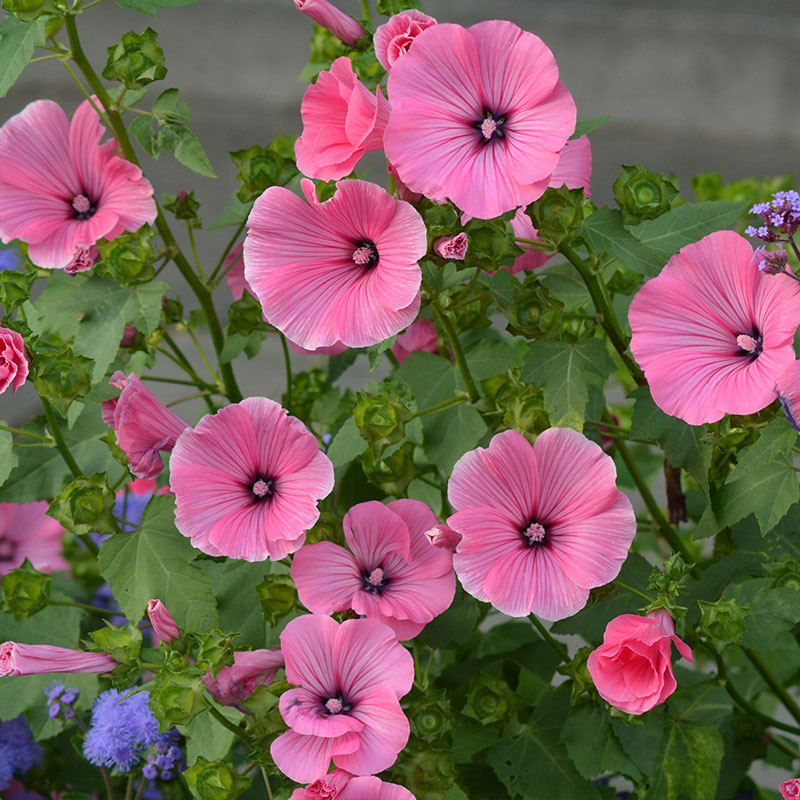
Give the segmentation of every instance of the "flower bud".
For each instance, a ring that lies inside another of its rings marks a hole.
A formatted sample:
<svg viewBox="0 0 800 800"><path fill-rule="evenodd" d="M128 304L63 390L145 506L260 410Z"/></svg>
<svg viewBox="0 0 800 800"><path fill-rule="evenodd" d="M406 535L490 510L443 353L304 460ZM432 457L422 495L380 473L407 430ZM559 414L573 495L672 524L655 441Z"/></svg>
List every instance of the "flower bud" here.
<svg viewBox="0 0 800 800"><path fill-rule="evenodd" d="M293 581L287 576L270 576L270 578L257 585L256 590L261 605L264 618L270 625L275 626L289 613L295 609L297 604L297 593Z"/></svg>
<svg viewBox="0 0 800 800"><path fill-rule="evenodd" d="M197 800L234 800L250 787L251 780L239 774L232 765L225 761L211 762L200 755L194 765L184 772L183 776L193 797Z"/></svg>
<svg viewBox="0 0 800 800"><path fill-rule="evenodd" d="M194 191L185 192L182 188L176 195L170 194L165 194L163 207L175 215L176 219L194 223L191 227L200 227L200 223L198 217L198 211L201 204L194 198Z"/></svg>
<svg viewBox="0 0 800 800"><path fill-rule="evenodd" d="M38 394L48 400L65 417L73 401L87 394L92 386L92 376L94 361L88 357L76 355L69 346L55 352L42 352L42 338L37 345L40 351L33 362L34 372L34 385Z"/></svg>
<svg viewBox="0 0 800 800"><path fill-rule="evenodd" d="M745 631L745 622L751 611L750 606L741 606L732 600L720 600L714 603L698 600L702 615L700 628L710 637L717 648L722 649L730 644L736 644L741 642Z"/></svg>
<svg viewBox="0 0 800 800"><path fill-rule="evenodd" d="M424 798L442 797L447 790L455 784L455 769L450 750L435 750L426 746L422 749L408 748L403 751L403 758L394 766L391 777L404 786L410 787L415 797Z"/></svg>
<svg viewBox="0 0 800 800"><path fill-rule="evenodd" d="M500 679L478 673L471 679L466 703L461 713L485 725L502 720L509 714L514 700L514 695L506 682Z"/></svg>
<svg viewBox="0 0 800 800"><path fill-rule="evenodd" d="M528 206L527 212L531 217L538 234L538 238L557 245L568 239L583 221L585 215L584 210L588 207L583 188L572 189L562 188L548 188L539 200Z"/></svg>
<svg viewBox="0 0 800 800"><path fill-rule="evenodd" d="M229 332L235 333L245 336L257 330L267 331L260 304L249 292L245 292L240 299L235 301L230 305L228 313L229 327Z"/></svg>
<svg viewBox="0 0 800 800"><path fill-rule="evenodd" d="M2 8L15 16L19 19L25 21L31 21L45 15L53 15L62 13L66 8L65 0L2 0Z"/></svg>
<svg viewBox="0 0 800 800"><path fill-rule="evenodd" d="M152 599L148 602L147 613L155 634L162 642L169 643L172 639L180 637L179 629L172 616L164 604L158 599Z"/></svg>
<svg viewBox="0 0 800 800"><path fill-rule="evenodd" d="M120 81L127 89L139 89L154 81L163 79L167 73L163 51L157 44L158 34L148 26L140 35L132 31L123 34L119 44L108 47L108 61L102 72L104 79Z"/></svg>
<svg viewBox="0 0 800 800"><path fill-rule="evenodd" d="M237 178L241 187L237 194L238 199L244 204L255 199L271 186L286 185L298 173L293 156L293 142L279 138L267 147L254 145L247 149L233 152L229 154L237 169Z"/></svg>
<svg viewBox="0 0 800 800"><path fill-rule="evenodd" d="M468 247L468 238L466 232L462 232L454 236L446 236L438 238L433 242L433 249L435 253L443 259L454 260L464 260Z"/></svg>
<svg viewBox="0 0 800 800"><path fill-rule="evenodd" d="M153 229L145 225L139 232L121 236L99 247L102 263L97 268L99 272L106 274L124 287L128 287L151 281L156 276L153 264L155 257L152 241L154 234Z"/></svg>
<svg viewBox="0 0 800 800"><path fill-rule="evenodd" d="M419 699L411 704L408 710L408 716L413 734L424 741L431 742L441 739L453 729L452 714L449 703L444 692L435 693L431 692L428 696Z"/></svg>
<svg viewBox="0 0 800 800"><path fill-rule="evenodd" d="M166 324L175 324L181 321L183 317L183 306L179 299L175 298L169 298L165 296L162 299L162 318Z"/></svg>
<svg viewBox="0 0 800 800"><path fill-rule="evenodd" d="M415 401L407 384L402 381L396 380L379 383L377 392L358 392L354 415L355 421L361 434L370 444L378 446L381 451L387 446L401 441L405 435L405 426L413 417L413 413L416 409Z"/></svg>
<svg viewBox="0 0 800 800"><path fill-rule="evenodd" d="M678 196L678 187L662 173L652 172L640 164L633 165L622 165L620 174L613 184L614 197L622 213L624 225L635 225L646 219L653 219L670 210Z"/></svg>
<svg viewBox="0 0 800 800"><path fill-rule="evenodd" d="M37 571L27 558L20 567L11 571L3 576L0 586L6 607L14 616L18 620L26 619L49 605L51 580L50 576Z"/></svg>
<svg viewBox="0 0 800 800"><path fill-rule="evenodd" d="M369 480L387 494L402 496L408 485L419 473L413 459L413 443L407 442L387 456L382 457L376 454L373 447L368 448L362 456L362 469Z"/></svg>
<svg viewBox="0 0 800 800"><path fill-rule="evenodd" d="M231 638L217 629L206 633L195 633L191 635L197 646L195 657L195 663L199 668L208 669L215 678L222 667L231 666L234 661L234 650Z"/></svg>
<svg viewBox="0 0 800 800"><path fill-rule="evenodd" d="M294 0L296 8L308 16L319 25L332 33L346 45L354 47L360 38L367 33L361 24L340 10L327 0Z"/></svg>
<svg viewBox="0 0 800 800"><path fill-rule="evenodd" d="M776 275L786 272L788 261L788 255L781 245L780 250L769 251L764 247L759 247L755 250L752 261L753 265L762 273L768 275Z"/></svg>
<svg viewBox="0 0 800 800"><path fill-rule="evenodd" d="M433 546L449 550L454 553L463 536L444 524L439 524L425 532L425 535Z"/></svg>
<svg viewBox="0 0 800 800"><path fill-rule="evenodd" d="M55 518L69 531L80 535L93 532L115 533L118 529L113 519L115 499L114 493L107 487L107 477L105 473L95 473L94 475L79 478L66 485L51 503L48 509L48 515Z"/></svg>
<svg viewBox="0 0 800 800"><path fill-rule="evenodd" d="M142 635L137 626L127 625L123 627L117 627L107 622L105 627L94 631L89 634L94 643L93 650L105 652L121 664L126 664L135 660L140 654L142 643Z"/></svg>
<svg viewBox="0 0 800 800"><path fill-rule="evenodd" d="M158 673L151 691L150 704L162 730L177 724L186 724L206 708L203 698L203 683L200 677L192 676L181 673L174 673L162 668Z"/></svg>

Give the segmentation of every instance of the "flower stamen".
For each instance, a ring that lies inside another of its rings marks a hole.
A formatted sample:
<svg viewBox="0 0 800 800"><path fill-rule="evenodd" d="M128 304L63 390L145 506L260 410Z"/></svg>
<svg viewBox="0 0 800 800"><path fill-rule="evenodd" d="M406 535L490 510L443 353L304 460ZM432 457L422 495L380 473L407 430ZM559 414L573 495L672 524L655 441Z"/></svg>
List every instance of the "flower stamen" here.
<svg viewBox="0 0 800 800"><path fill-rule="evenodd" d="M273 493L274 482L272 479L259 477L253 484L251 490L254 496L259 500L271 497Z"/></svg>
<svg viewBox="0 0 800 800"><path fill-rule="evenodd" d="M86 220L92 217L96 210L96 206L85 194L78 194L73 199L71 204L75 212L75 219Z"/></svg>
<svg viewBox="0 0 800 800"><path fill-rule="evenodd" d="M546 542L547 534L546 528L541 524L537 522L531 522L527 528L523 532L523 537L528 545L531 546L543 544Z"/></svg>
<svg viewBox="0 0 800 800"><path fill-rule="evenodd" d="M373 242L366 241L356 243L356 247L352 255L352 259L355 264L369 269L377 265L379 259L379 255L376 247Z"/></svg>

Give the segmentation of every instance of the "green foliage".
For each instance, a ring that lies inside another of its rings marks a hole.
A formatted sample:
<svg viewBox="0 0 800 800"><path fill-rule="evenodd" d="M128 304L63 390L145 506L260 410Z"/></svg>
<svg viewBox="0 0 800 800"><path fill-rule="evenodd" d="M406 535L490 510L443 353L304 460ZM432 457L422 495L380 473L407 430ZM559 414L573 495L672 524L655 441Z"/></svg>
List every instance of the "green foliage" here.
<svg viewBox="0 0 800 800"><path fill-rule="evenodd" d="M18 465L18 458L17 453L13 448L13 437L11 433L4 430L0 430L0 487L9 476L14 468ZM5 421L0 421L0 425L5 425Z"/></svg>
<svg viewBox="0 0 800 800"><path fill-rule="evenodd" d="M80 477L65 486L52 502L48 510L48 514L59 521L65 529L77 534L86 534L91 532L106 533L114 533L118 531L113 515L115 497L108 486L105 473L96 473L88 477Z"/></svg>
<svg viewBox="0 0 800 800"><path fill-rule="evenodd" d="M598 117L584 120L580 120L576 123L576 127L571 139L576 139L592 132L603 125L611 119L612 114L608 114Z"/></svg>
<svg viewBox="0 0 800 800"><path fill-rule="evenodd" d="M108 60L102 74L105 79L119 81L128 89L140 89L152 82L163 79L167 72L163 51L157 44L158 34L148 26L140 35L132 31L123 34L118 44L108 48Z"/></svg>
<svg viewBox="0 0 800 800"><path fill-rule="evenodd" d="M191 4L197 0L115 0L117 5L147 14L154 17L156 13L160 8L173 8Z"/></svg>
<svg viewBox="0 0 800 800"><path fill-rule="evenodd" d="M197 800L234 800L242 794L251 784L251 780L240 775L231 764L223 761L209 761L205 758L198 757L196 763L185 772L183 776L193 797Z"/></svg>
<svg viewBox="0 0 800 800"><path fill-rule="evenodd" d="M603 207L587 218L577 232L597 257L604 253L618 261L626 267L644 276L656 276L667 261L657 250L644 244L626 228L620 211Z"/></svg>
<svg viewBox="0 0 800 800"><path fill-rule="evenodd" d="M21 566L4 575L0 587L4 604L4 609L13 614L16 620L26 619L47 607L50 597L51 578L35 569L27 557Z"/></svg>
<svg viewBox="0 0 800 800"><path fill-rule="evenodd" d="M35 46L44 40L45 20L40 18L33 21L25 21L19 0L10 8L9 0L4 0L2 8L17 12L17 16L9 13L0 26L0 97L5 97L33 56ZM50 8L53 4L48 0L26 0L32 7L29 12L35 15L36 11Z"/></svg>
<svg viewBox="0 0 800 800"><path fill-rule="evenodd" d="M279 137L265 147L256 145L229 154L237 170L236 176L241 187L236 195L241 203L253 201L271 186L284 186L290 182L298 175L293 156L293 148L294 140L287 137Z"/></svg>
<svg viewBox="0 0 800 800"><path fill-rule="evenodd" d="M653 172L639 163L632 165L622 165L620 173L613 185L614 198L621 211L623 223L627 225L637 225L644 220L652 220L662 215L677 205L679 201L677 185L661 173Z"/></svg>

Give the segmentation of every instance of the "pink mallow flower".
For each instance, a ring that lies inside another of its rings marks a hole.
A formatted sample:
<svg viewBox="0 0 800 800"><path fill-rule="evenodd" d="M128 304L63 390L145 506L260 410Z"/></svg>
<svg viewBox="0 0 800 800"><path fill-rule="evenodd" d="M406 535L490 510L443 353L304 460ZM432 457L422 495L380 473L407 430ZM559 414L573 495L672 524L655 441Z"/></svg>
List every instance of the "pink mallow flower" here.
<svg viewBox="0 0 800 800"><path fill-rule="evenodd" d="M274 681L278 669L284 666L284 659L280 649L262 649L251 651L234 652L234 663L230 666L225 666L220 669L215 680L209 671L204 675L202 679L209 693L220 703L231 706L239 706L261 685L268 685Z"/></svg>
<svg viewBox="0 0 800 800"><path fill-rule="evenodd" d="M795 778L782 782L779 786L779 790L783 799L784 800L797 800L800 796L800 778Z"/></svg>
<svg viewBox="0 0 800 800"><path fill-rule="evenodd" d="M351 552L332 542L305 545L294 556L291 571L301 603L312 612L325 614L352 609L358 614L379 620L393 629L399 641L411 639L420 633L425 625L448 608L454 598L455 586L451 551L431 546L425 532L438 523L431 509L419 500L401 499L385 505L375 500L361 503L349 509L343 520L345 538Z"/></svg>
<svg viewBox="0 0 800 800"><path fill-rule="evenodd" d="M52 673L100 673L111 672L120 665L109 656L103 653L82 652L55 646L17 643L12 641L6 641L0 647L0 676L13 676Z"/></svg>
<svg viewBox="0 0 800 800"><path fill-rule="evenodd" d="M93 258L91 248L101 238L112 240L125 231L133 231L155 220L157 212L152 187L137 166L113 153L117 146L114 140L99 144L105 130L90 101L86 100L78 108L70 122L62 109L51 100L37 100L7 121L0 130L0 235L6 244L15 238L28 243L28 255L36 265L47 268L69 268L78 272Z"/></svg>
<svg viewBox="0 0 800 800"><path fill-rule="evenodd" d="M235 300L240 300L243 296L245 290L250 290L244 275L243 243L239 243L234 247L226 258L224 264L226 281Z"/></svg>
<svg viewBox="0 0 800 800"><path fill-rule="evenodd" d="M417 261L427 252L426 225L412 206L394 198L378 185L358 180L339 181L335 196L320 204L311 181L300 182L308 203L284 187L270 187L257 199L248 220L248 231L244 246L245 277L262 305L265 318L296 344L310 350L342 343L350 347L364 347L376 344L406 328L416 317L420 303L421 271Z"/></svg>
<svg viewBox="0 0 800 800"><path fill-rule="evenodd" d="M61 556L63 528L56 520L46 515L49 504L46 500L21 504L13 503L0 503L0 575L4 575L22 565L26 557L38 571L47 573L57 570L68 570L70 565Z"/></svg>
<svg viewBox="0 0 800 800"><path fill-rule="evenodd" d="M389 118L390 107L383 95L379 85L373 93L363 85L353 71L351 59L343 56L332 62L330 71L321 71L315 84L308 87L302 100L301 111L304 127L302 134L295 143L296 162L299 170L306 176L327 181L340 179L350 173L364 153L382 148L384 131Z"/></svg>
<svg viewBox="0 0 800 800"><path fill-rule="evenodd" d="M505 431L494 436L486 449L480 447L462 456L454 467L448 486L449 504L457 510L446 523L462 537L454 556L454 567L464 589L479 600L486 601L505 614L519 618L530 613L554 621L573 615L585 605L591 588L606 584L617 576L636 531L635 515L628 498L615 487L616 472L613 460L585 436L569 428L550 428L538 436L533 446L517 431Z"/></svg>
<svg viewBox="0 0 800 800"><path fill-rule="evenodd" d="M666 609L659 609L644 617L632 614L621 615L612 620L606 628L602 645L593 651L588 658L587 666L600 696L616 708L631 714L642 714L663 702L674 692L677 686L671 663L671 646L673 642L682 656L693 662L692 650L676 635L673 619Z"/></svg>
<svg viewBox="0 0 800 800"><path fill-rule="evenodd" d="M330 31L345 44L352 47L357 43L358 39L365 35L366 31L360 23L340 10L327 0L294 0L296 8L311 18L314 22Z"/></svg>
<svg viewBox="0 0 800 800"><path fill-rule="evenodd" d="M442 524L438 524L425 532L426 537L432 546L449 550L451 552L456 552L457 546L463 537L447 525Z"/></svg>
<svg viewBox="0 0 800 800"><path fill-rule="evenodd" d="M436 19L416 9L409 9L391 17L387 22L379 26L374 33L373 42L377 59L386 70L390 70L397 60L406 54L416 38L422 31L436 24Z"/></svg>
<svg viewBox="0 0 800 800"><path fill-rule="evenodd" d="M800 360L795 360L782 372L776 381L774 391L780 401L787 418L792 427L800 433Z"/></svg>
<svg viewBox="0 0 800 800"><path fill-rule="evenodd" d="M147 614L153 629L154 633L158 640L168 643L173 639L179 637L180 633L177 625L172 616L164 604L158 599L151 599L148 603L147 610ZM158 646L155 642L153 646Z"/></svg>
<svg viewBox="0 0 800 800"><path fill-rule="evenodd" d="M17 389L25 383L29 372L28 360L24 352L24 342L22 336L15 331L0 327L0 395L11 385L13 394L16 394Z"/></svg>
<svg viewBox="0 0 800 800"><path fill-rule="evenodd" d="M635 296L628 312L632 330L631 351L647 377L654 402L666 413L681 418L692 426L720 420L726 413L744 415L754 413L769 405L775 398L773 390L777 377L796 360L792 342L800 320L800 288L795 282L777 280L752 268L752 247L741 235L731 231L719 231L681 249L658 275L646 283Z"/></svg>
<svg viewBox="0 0 800 800"><path fill-rule="evenodd" d="M414 795L407 789L397 784L385 782L374 776L366 776L356 777L343 770L337 769L318 779L308 786L294 791L288 800L415 800Z"/></svg>
<svg viewBox="0 0 800 800"><path fill-rule="evenodd" d="M438 353L437 338L437 333L435 325L430 319L420 318L411 324L405 332L397 336L395 343L391 349L400 364L414 351L420 351Z"/></svg>
<svg viewBox="0 0 800 800"><path fill-rule="evenodd" d="M436 254L445 259L456 260L464 260L468 246L468 238L466 232L462 232L454 236L446 236L438 238L433 242L433 249Z"/></svg>
<svg viewBox="0 0 800 800"><path fill-rule="evenodd" d="M171 452L180 434L189 426L157 399L136 375L126 376L118 370L109 381L110 386L121 389L120 397L100 403L103 421L114 428L118 443L128 457L131 472L139 478L153 478L162 472L163 465L159 451Z"/></svg>
<svg viewBox="0 0 800 800"><path fill-rule="evenodd" d="M385 153L408 188L440 203L447 197L470 216L487 220L541 197L559 160L560 153L575 128L576 110L571 94L558 80L558 69L552 53L538 37L507 21L491 20L466 28L453 24L437 24L421 32L406 55L395 63L388 77L388 92L392 110L384 138Z"/></svg>
<svg viewBox="0 0 800 800"><path fill-rule="evenodd" d="M391 629L377 620L367 619L348 620L340 624L328 616L313 614L301 616L290 621L280 636L286 667L286 681L301 687L283 692L278 707L289 729L272 743L271 754L277 767L291 779L299 783L313 782L326 774L332 758L335 765L356 775L370 775L391 767L409 738L409 723L398 701L411 690L414 674L412 655L397 641Z"/></svg>
<svg viewBox="0 0 800 800"><path fill-rule="evenodd" d="M319 519L317 501L329 494L333 487L333 468L329 459L319 450L316 438L299 419L290 416L278 403L263 397L251 397L203 417L194 429L188 428L178 438L170 460L171 488L176 497L176 524L180 532L191 539L192 545L206 554L253 561L278 560L302 546L306 532Z"/></svg>

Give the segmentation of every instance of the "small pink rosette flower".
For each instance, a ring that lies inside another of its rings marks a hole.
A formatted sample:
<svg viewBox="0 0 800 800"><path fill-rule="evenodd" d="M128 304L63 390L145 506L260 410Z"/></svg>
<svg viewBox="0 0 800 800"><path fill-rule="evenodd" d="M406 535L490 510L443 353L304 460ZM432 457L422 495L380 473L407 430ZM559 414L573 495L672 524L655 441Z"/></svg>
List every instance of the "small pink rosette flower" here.
<svg viewBox="0 0 800 800"><path fill-rule="evenodd" d="M414 795L407 789L397 784L385 782L374 776L366 776L356 777L341 769L336 769L306 787L296 789L288 800L415 800Z"/></svg>
<svg viewBox="0 0 800 800"><path fill-rule="evenodd" d="M0 676L13 676L52 673L100 673L111 672L120 665L105 653L82 652L56 646L17 643L12 641L6 641L0 647Z"/></svg>
<svg viewBox="0 0 800 800"><path fill-rule="evenodd" d="M598 692L610 705L630 714L643 714L664 701L673 693L677 685L671 664L671 646L673 642L682 656L693 662L692 650L676 635L672 616L664 609L660 609L644 617L632 614L620 615L610 622L605 630L603 644L590 654L587 665Z"/></svg>
<svg viewBox="0 0 800 800"><path fill-rule="evenodd" d="M430 319L420 318L411 324L405 332L397 336L391 351L397 359L398 363L402 363L413 351L421 351L433 353L438 353L437 338L437 333L435 325Z"/></svg>
<svg viewBox="0 0 800 800"><path fill-rule="evenodd" d="M311 18L314 22L330 31L346 45L353 47L359 39L367 33L360 23L343 12L327 0L294 0L296 8Z"/></svg>
<svg viewBox="0 0 800 800"><path fill-rule="evenodd" d="M779 790L783 799L784 800L798 800L800 797L800 778L795 778L782 782L779 786Z"/></svg>
<svg viewBox="0 0 800 800"><path fill-rule="evenodd" d="M386 70L390 70L397 60L406 54L417 36L424 30L436 24L436 19L416 9L409 9L391 17L387 22L379 26L375 31L373 42L377 59Z"/></svg>
<svg viewBox="0 0 800 800"><path fill-rule="evenodd" d="M462 232L454 236L446 236L438 238L433 242L433 246L434 252L442 258L453 260L464 260L468 246L468 238L466 232Z"/></svg>
<svg viewBox="0 0 800 800"><path fill-rule="evenodd" d="M364 153L382 148L384 131L389 119L390 108L379 85L373 94L363 85L353 71L350 59L343 56L332 62L330 71L321 71L316 82L307 89L301 104L301 114L304 126L303 132L296 142L295 151L298 169L306 176L327 181L340 179L349 174Z"/></svg>
<svg viewBox="0 0 800 800"><path fill-rule="evenodd" d="M57 570L69 570L69 564L62 556L62 546L63 528L56 520L46 514L48 507L48 501L37 501L23 504L11 503L0 503L0 575L4 575L20 566L27 557L36 570L47 573Z"/></svg>
<svg viewBox="0 0 800 800"><path fill-rule="evenodd" d="M29 370L28 361L24 351L24 342L22 336L15 331L0 327L0 395L11 385L14 395L18 388L26 382Z"/></svg>
<svg viewBox="0 0 800 800"><path fill-rule="evenodd" d="M180 634L178 627L169 611L159 599L152 599L148 602L147 613L154 632L159 641L168 643L174 638L178 638Z"/></svg>
<svg viewBox="0 0 800 800"><path fill-rule="evenodd" d="M260 649L252 651L240 651L234 653L234 663L230 666L225 666L220 669L215 680L209 671L204 675L202 679L209 693L219 702L225 705L238 706L252 694L258 686L272 683L278 670L285 665L281 649Z"/></svg>

